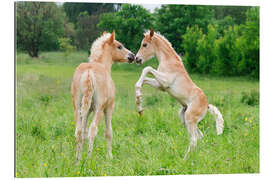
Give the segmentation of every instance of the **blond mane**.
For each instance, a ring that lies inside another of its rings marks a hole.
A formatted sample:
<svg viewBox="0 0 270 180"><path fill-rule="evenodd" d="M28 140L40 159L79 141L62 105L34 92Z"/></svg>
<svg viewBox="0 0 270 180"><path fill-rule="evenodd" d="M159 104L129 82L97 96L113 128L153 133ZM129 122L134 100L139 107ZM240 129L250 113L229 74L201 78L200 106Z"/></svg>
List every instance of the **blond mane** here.
<svg viewBox="0 0 270 180"><path fill-rule="evenodd" d="M169 41L162 35L161 36L160 32L155 32L154 36L155 38L155 36L163 42L164 42L165 45L173 52L177 59L179 59L182 63L182 59L181 58L176 52ZM150 31L149 30L144 34L145 36L150 34Z"/></svg>
<svg viewBox="0 0 270 180"><path fill-rule="evenodd" d="M107 39L111 36L111 33L107 33L105 34L104 34L95 40L92 44L90 51L90 56L88 57L88 61L90 62L96 60L97 60L101 57L102 53L102 48Z"/></svg>

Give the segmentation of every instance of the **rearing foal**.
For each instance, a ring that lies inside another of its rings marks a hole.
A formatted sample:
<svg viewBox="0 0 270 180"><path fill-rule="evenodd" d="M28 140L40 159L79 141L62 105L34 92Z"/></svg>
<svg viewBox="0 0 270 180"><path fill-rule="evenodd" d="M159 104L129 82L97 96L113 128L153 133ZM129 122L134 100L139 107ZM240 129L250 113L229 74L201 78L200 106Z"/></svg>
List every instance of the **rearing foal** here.
<svg viewBox="0 0 270 180"><path fill-rule="evenodd" d="M115 89L113 81L110 74L113 62L127 62L131 63L134 59L134 55L119 42L115 38L115 33L113 32L112 34L104 32L105 33L94 42L91 48L91 54L89 58L89 63L81 63L76 69L73 78L71 91L76 125L75 135L77 144L76 147L76 159L79 160L79 153L88 134L89 142L89 147L88 154L90 157L93 146L93 142L98 130L98 126L102 119L102 114L104 111L106 129L105 133L108 149L109 156L112 157L112 150L111 146L112 136L112 129L111 122L114 104ZM91 112L93 112L94 116L88 131L88 117Z"/></svg>
<svg viewBox="0 0 270 180"><path fill-rule="evenodd" d="M203 136L202 132L198 129L197 124L199 121L203 119L207 111L207 110L216 117L216 127L218 136L223 133L224 121L220 112L216 107L208 103L205 95L201 89L191 80L186 70L185 69L181 59L174 50L168 40L161 35L152 31L145 33L145 37L142 41L141 46L136 56L136 63L140 65L155 55L159 62L158 70L156 70L149 66L144 68L140 77L135 86L136 90L136 103L139 114L143 113L142 104L142 95L141 90L144 83L162 91L166 91L182 105L182 109L179 111L179 115L187 129L190 137L190 145L184 157L184 160L191 149L195 149L197 142L197 138L202 138ZM153 75L154 78L145 77L148 73Z"/></svg>

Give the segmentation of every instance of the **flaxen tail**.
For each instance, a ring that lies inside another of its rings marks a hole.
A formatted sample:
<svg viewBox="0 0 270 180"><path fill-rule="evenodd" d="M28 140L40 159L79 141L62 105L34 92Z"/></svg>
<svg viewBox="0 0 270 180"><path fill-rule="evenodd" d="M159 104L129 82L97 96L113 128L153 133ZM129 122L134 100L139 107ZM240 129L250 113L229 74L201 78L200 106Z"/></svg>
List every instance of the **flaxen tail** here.
<svg viewBox="0 0 270 180"><path fill-rule="evenodd" d="M224 120L221 113L220 112L214 105L210 104L208 106L208 110L211 114L215 116L216 122L216 127L218 136L219 135L223 133L224 124Z"/></svg>

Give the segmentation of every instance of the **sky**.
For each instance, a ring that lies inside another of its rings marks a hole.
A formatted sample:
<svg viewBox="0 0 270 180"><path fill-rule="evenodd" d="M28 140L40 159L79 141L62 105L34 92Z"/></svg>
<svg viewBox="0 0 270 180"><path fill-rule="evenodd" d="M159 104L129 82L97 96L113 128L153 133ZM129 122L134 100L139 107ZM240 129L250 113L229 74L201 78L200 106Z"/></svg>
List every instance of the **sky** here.
<svg viewBox="0 0 270 180"><path fill-rule="evenodd" d="M151 11L149 12L154 12L155 7L156 8L160 8L162 6L159 4L141 4L143 7L149 10Z"/></svg>

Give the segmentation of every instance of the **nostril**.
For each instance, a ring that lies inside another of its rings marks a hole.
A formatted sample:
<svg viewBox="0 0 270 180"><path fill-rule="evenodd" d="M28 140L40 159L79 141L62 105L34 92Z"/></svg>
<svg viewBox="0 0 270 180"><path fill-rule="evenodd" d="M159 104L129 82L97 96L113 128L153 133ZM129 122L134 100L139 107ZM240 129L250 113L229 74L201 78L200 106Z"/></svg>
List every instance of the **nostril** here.
<svg viewBox="0 0 270 180"><path fill-rule="evenodd" d="M129 54L128 59L130 60L134 60L135 58L136 57L132 54Z"/></svg>
<svg viewBox="0 0 270 180"><path fill-rule="evenodd" d="M136 57L136 63L141 64L142 63L142 59L140 57Z"/></svg>

